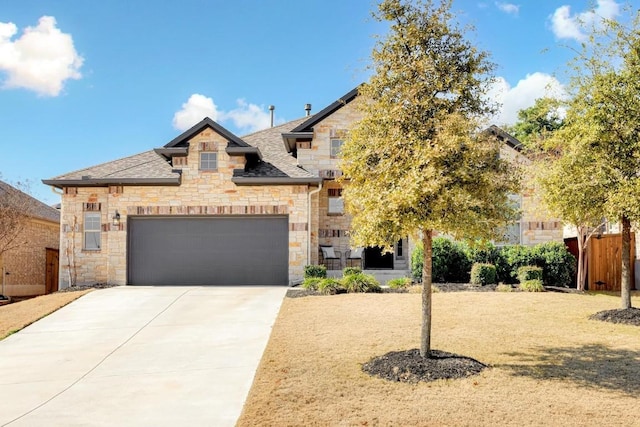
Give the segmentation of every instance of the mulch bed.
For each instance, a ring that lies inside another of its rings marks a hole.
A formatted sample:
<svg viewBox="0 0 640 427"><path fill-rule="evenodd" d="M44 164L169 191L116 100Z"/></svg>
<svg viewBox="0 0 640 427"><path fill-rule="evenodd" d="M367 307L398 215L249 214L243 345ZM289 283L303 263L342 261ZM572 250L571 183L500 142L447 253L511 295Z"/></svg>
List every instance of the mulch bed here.
<svg viewBox="0 0 640 427"><path fill-rule="evenodd" d="M104 283L94 283L96 284L88 285L82 285L64 288L57 291L58 293L71 292L82 291L90 289L102 289L114 287L119 285L117 285Z"/></svg>
<svg viewBox="0 0 640 427"><path fill-rule="evenodd" d="M444 379L457 379L464 378L478 374L488 366L474 359L438 350L431 350L431 355L427 358L421 357L418 349L392 352L374 358L362 365L362 370L370 375L397 382L417 383L421 381L426 382Z"/></svg>
<svg viewBox="0 0 640 427"><path fill-rule="evenodd" d="M588 318L592 320L597 320L609 322L619 324L627 324L629 325L640 326L640 308L632 308L625 309L616 309L603 311L593 314Z"/></svg>

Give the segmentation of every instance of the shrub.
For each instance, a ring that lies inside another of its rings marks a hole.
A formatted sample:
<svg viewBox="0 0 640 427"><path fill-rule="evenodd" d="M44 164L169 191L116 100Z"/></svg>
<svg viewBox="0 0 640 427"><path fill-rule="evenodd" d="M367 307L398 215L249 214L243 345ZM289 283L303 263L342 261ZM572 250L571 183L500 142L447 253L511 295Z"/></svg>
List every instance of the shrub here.
<svg viewBox="0 0 640 427"><path fill-rule="evenodd" d="M308 277L303 280L303 281L301 285L304 289L310 290L314 290L314 291L318 290L318 286L321 281L323 280L322 278L314 277Z"/></svg>
<svg viewBox="0 0 640 427"><path fill-rule="evenodd" d="M511 285L502 283L498 285L497 285L495 290L497 291L495 292L513 292L513 289Z"/></svg>
<svg viewBox="0 0 640 427"><path fill-rule="evenodd" d="M379 282L375 278L374 276L362 273L358 273L351 275L345 276L343 279L343 285L347 292L357 293L358 292L380 292L381 290Z"/></svg>
<svg viewBox="0 0 640 427"><path fill-rule="evenodd" d="M533 248L533 257L537 260L536 265L543 267L543 283L547 285L568 287L573 284L574 276L576 272L577 264L575 257L569 252L563 243L555 242L550 242L538 245Z"/></svg>
<svg viewBox="0 0 640 427"><path fill-rule="evenodd" d="M520 286L519 286L522 291L529 292L544 292L545 290L542 283L542 280L536 279L532 280L526 280L520 283Z"/></svg>
<svg viewBox="0 0 640 427"><path fill-rule="evenodd" d="M510 267L504 256L501 248L497 247L492 242L477 242L476 244L468 248L467 251L468 257L471 263L484 263L493 264L496 268L497 282L507 282L511 280L510 271Z"/></svg>
<svg viewBox="0 0 640 427"><path fill-rule="evenodd" d="M511 246L504 246L501 251L509 271L508 275L502 279L504 282L511 283L516 283L517 279L517 269L523 266L539 265L533 254L531 247L520 245L513 245Z"/></svg>
<svg viewBox="0 0 640 427"><path fill-rule="evenodd" d="M466 246L462 243L456 242L450 239L442 237L437 237L433 239L432 252L432 276L434 282L454 282L463 283L469 281L469 274L472 262L469 259ZM421 281L422 277L423 259L424 253L422 245L417 245L412 254L412 274L415 279Z"/></svg>
<svg viewBox="0 0 640 427"><path fill-rule="evenodd" d="M541 267L533 266L524 266L517 269L517 277L520 283L529 280L543 280L543 270Z"/></svg>
<svg viewBox="0 0 640 427"><path fill-rule="evenodd" d="M406 289L411 286L412 282L411 278L406 277L402 277L404 278L398 278L392 279L387 282L387 285L392 289Z"/></svg>
<svg viewBox="0 0 640 427"><path fill-rule="evenodd" d="M359 267L347 267L343 269L343 276L348 276L350 275L362 273L362 269Z"/></svg>
<svg viewBox="0 0 640 427"><path fill-rule="evenodd" d="M319 280L317 287L318 291L325 295L333 295L338 293L344 290L342 283L338 280L334 278L327 278Z"/></svg>
<svg viewBox="0 0 640 427"><path fill-rule="evenodd" d="M486 263L475 263L472 267L471 272L471 276L470 281L472 284L479 285L496 284L496 269L494 265Z"/></svg>
<svg viewBox="0 0 640 427"><path fill-rule="evenodd" d="M322 265L306 265L304 268L304 278L326 278L327 272L326 266Z"/></svg>

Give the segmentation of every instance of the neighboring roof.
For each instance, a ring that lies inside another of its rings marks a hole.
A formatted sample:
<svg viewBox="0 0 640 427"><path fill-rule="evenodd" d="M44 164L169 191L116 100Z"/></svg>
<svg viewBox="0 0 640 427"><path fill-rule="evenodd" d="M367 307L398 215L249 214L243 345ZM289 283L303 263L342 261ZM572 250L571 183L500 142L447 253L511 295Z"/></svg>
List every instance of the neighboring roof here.
<svg viewBox="0 0 640 427"><path fill-rule="evenodd" d="M521 152L524 147L522 143L516 138L511 135L502 129L495 125L491 125L487 130L498 138L498 139L517 151Z"/></svg>
<svg viewBox="0 0 640 427"><path fill-rule="evenodd" d="M53 222L60 223L60 213L58 210L43 203L29 195L3 181L0 181L0 197L8 192L14 193L21 202L20 204L24 206L28 216Z"/></svg>
<svg viewBox="0 0 640 427"><path fill-rule="evenodd" d="M319 112L315 114L289 131L292 133L301 132L311 132L314 126L353 100L358 94L358 86Z"/></svg>
<svg viewBox="0 0 640 427"><path fill-rule="evenodd" d="M105 186L111 184L161 185L180 185L180 172L173 169L162 155L151 150L142 153L61 175L48 180L43 180L44 184L60 187L65 185L84 186Z"/></svg>

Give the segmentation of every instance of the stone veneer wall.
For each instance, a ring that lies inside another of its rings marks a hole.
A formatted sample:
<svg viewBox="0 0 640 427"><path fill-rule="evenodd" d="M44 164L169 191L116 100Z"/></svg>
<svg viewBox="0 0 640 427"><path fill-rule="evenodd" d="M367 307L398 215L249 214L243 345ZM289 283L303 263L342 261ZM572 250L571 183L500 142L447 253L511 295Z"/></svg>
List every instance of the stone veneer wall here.
<svg viewBox="0 0 640 427"><path fill-rule="evenodd" d="M30 219L18 239L27 243L4 254L0 259L0 272L3 265L10 274L5 277L4 295L12 297L41 295L45 294L46 258L46 248L59 249L59 232L60 224L37 219Z"/></svg>
<svg viewBox="0 0 640 427"><path fill-rule="evenodd" d="M231 182L233 169L244 168L244 156L230 156L225 152L226 140L208 128L191 139L187 159L174 167L183 169L181 186L135 186L79 187L63 196L60 261L60 288L69 284L66 249L71 242L75 249L77 269L77 284L103 282L118 284L127 284L127 216L132 215L202 215L206 216L225 215L287 214L289 219L289 281L301 280L303 273L303 267L307 262L308 227L307 223L308 185L268 186L238 186ZM102 224L101 247L99 251L83 250L83 208L85 203L99 204ZM218 167L216 171L199 171L199 155L202 143L208 143L207 151L218 151ZM112 226L112 218L117 210L122 220L119 227ZM74 233L74 217L78 221Z"/></svg>

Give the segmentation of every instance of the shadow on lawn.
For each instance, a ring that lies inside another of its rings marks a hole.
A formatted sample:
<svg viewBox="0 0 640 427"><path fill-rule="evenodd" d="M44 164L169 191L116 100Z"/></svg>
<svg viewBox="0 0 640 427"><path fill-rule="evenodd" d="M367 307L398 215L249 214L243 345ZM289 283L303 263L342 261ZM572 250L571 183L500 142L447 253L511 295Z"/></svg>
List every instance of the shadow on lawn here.
<svg viewBox="0 0 640 427"><path fill-rule="evenodd" d="M614 390L636 397L640 394L640 351L636 351L610 348L599 344L594 344L577 347L543 348L538 349L536 353L507 353L523 363L494 365L494 367L511 371L512 375L529 377L540 380L551 380L570 381L584 387Z"/></svg>

